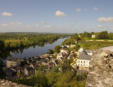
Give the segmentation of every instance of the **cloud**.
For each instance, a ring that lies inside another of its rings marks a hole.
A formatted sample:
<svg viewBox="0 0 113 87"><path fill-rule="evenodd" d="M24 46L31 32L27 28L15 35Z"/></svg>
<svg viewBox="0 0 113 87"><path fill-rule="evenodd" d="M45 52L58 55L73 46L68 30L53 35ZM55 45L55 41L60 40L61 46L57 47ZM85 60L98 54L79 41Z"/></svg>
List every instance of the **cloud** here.
<svg viewBox="0 0 113 87"><path fill-rule="evenodd" d="M108 27L111 29L113 29L113 26Z"/></svg>
<svg viewBox="0 0 113 87"><path fill-rule="evenodd" d="M14 22L10 22L6 24L0 24L0 26L5 27L11 26L24 25L22 22L16 21Z"/></svg>
<svg viewBox="0 0 113 87"><path fill-rule="evenodd" d="M86 11L89 9L85 8L82 10Z"/></svg>
<svg viewBox="0 0 113 87"><path fill-rule="evenodd" d="M67 15L63 12L59 10L57 10L55 14L57 16L65 16Z"/></svg>
<svg viewBox="0 0 113 87"><path fill-rule="evenodd" d="M78 12L78 13L83 11L84 12L85 12L89 9L85 8L76 8L75 11Z"/></svg>
<svg viewBox="0 0 113 87"><path fill-rule="evenodd" d="M44 28L51 29L52 27L52 25L45 25Z"/></svg>
<svg viewBox="0 0 113 87"><path fill-rule="evenodd" d="M80 8L76 8L75 11L77 12L81 12L83 10Z"/></svg>
<svg viewBox="0 0 113 87"><path fill-rule="evenodd" d="M2 12L2 16L13 16L13 14L9 12Z"/></svg>
<svg viewBox="0 0 113 87"><path fill-rule="evenodd" d="M8 23L10 24L15 25L22 25L24 23L17 21L13 22Z"/></svg>
<svg viewBox="0 0 113 87"><path fill-rule="evenodd" d="M0 24L0 26L1 26L5 27L9 25L7 24Z"/></svg>
<svg viewBox="0 0 113 87"><path fill-rule="evenodd" d="M48 24L43 24L45 25L41 24L25 24L21 22L17 21L13 21L15 22L10 22L6 24L4 23L5 24L0 24L0 32L51 32L51 29L52 31L54 27L52 25Z"/></svg>
<svg viewBox="0 0 113 87"><path fill-rule="evenodd" d="M104 26L102 25L97 25L97 28L104 28Z"/></svg>
<svg viewBox="0 0 113 87"><path fill-rule="evenodd" d="M101 17L96 20L99 22L107 22L105 23L109 22L113 22L113 17Z"/></svg>
<svg viewBox="0 0 113 87"><path fill-rule="evenodd" d="M98 11L100 9L98 8L93 8L94 11Z"/></svg>
<svg viewBox="0 0 113 87"><path fill-rule="evenodd" d="M46 24L46 21L42 21L41 24Z"/></svg>

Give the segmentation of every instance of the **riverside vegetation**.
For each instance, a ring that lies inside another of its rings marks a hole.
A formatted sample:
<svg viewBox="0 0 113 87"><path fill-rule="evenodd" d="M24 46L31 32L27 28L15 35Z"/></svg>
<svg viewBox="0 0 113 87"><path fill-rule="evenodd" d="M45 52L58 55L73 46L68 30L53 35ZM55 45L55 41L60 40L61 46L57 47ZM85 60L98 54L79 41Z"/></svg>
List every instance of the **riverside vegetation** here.
<svg viewBox="0 0 113 87"><path fill-rule="evenodd" d="M0 53L0 57L1 57L5 58L10 55L10 51L17 51L18 53L18 50L23 51L24 48L29 48L30 46L34 46L38 45L39 46L43 46L47 43L52 43L58 39L61 38L63 38L69 35L67 34L50 34L46 33L48 34L44 33L0 33L0 48L1 46L0 50L1 48Z"/></svg>
<svg viewBox="0 0 113 87"><path fill-rule="evenodd" d="M74 68L71 66L71 63L73 63L73 59L68 59L66 57L62 59L62 62L61 63L58 63L58 65L53 67L49 71L45 71L45 70L43 66L40 66L40 67L39 66L35 74L27 76L24 77L20 75L20 73L17 73L17 78L12 80L12 81L18 82L17 83L21 83L21 84L24 84L29 86L33 86L33 87L85 87L86 79L87 79L87 73L84 72L84 73L78 73L77 68ZM104 31L103 32L96 32L96 33L95 32L89 33L88 32L85 32L80 34L74 34L74 35L73 34L71 38L67 39L62 43L62 46L65 46L65 45L76 45L75 46L65 50L68 50L71 53L72 50L73 52L77 52L80 47L82 47L87 49L92 49L92 50L98 49L102 47L109 46L113 45L113 41L112 40L113 40L113 33L108 33L108 32ZM26 45L24 45L24 46L31 46L31 45L34 45L33 42L34 41L34 44L36 42L38 44L38 43L43 43L43 41L45 41L45 43L48 43L46 42L46 38L47 40L50 41L50 39L51 37L56 37L57 35L54 35L54 34L50 35L50 37L47 35L48 36L48 39L47 39L46 35L43 36L42 34L41 35L39 34L39 36L38 37L36 37L36 35L34 33L33 38L30 37L30 35L27 35L27 36L29 36L27 37L27 40L26 40L26 37L25 38L23 34L22 35L19 35L20 38L21 38L21 40L23 40L23 42L22 41L20 41L21 42L21 44L23 43L24 41L26 41L25 43L26 43ZM1 51L0 52L2 53L0 55L2 59L5 56L5 54L3 55L3 53L2 52L5 52L8 49L8 47L11 47L12 46L13 49L16 47L14 45L6 45L7 41L5 38L8 38L6 37L7 35L6 36L2 36L2 41L1 44L0 44L2 47L1 47ZM54 50L49 50L48 54L50 55L49 57L51 58L50 56L52 55L54 55L54 56L52 56L52 59L56 59L56 55L59 53L62 47L61 46L57 46L54 48ZM1 68L1 72L0 73L1 78L4 78L5 77L5 73L4 72L2 72L3 71L2 68ZM17 38L11 34L10 40L8 39L10 41L12 39L12 37L16 38L16 39L13 39L13 40L17 40ZM92 35L94 35L97 36L95 38L92 38ZM23 45L18 45L17 48L20 48L21 46L23 46ZM14 41L16 45L18 43L18 41ZM34 39L34 38L39 38L39 42L38 42L38 39ZM42 35L42 37L43 37L42 39L39 37L40 36ZM1 67L3 66L2 63L0 63L1 65L0 65ZM55 38L54 39L52 39L54 42ZM43 38L45 38L45 40L43 40ZM32 44L29 44L29 43L32 43ZM73 57L76 58L76 56ZM65 36L64 34L63 36ZM29 38L31 38L30 40ZM28 43L29 45L27 45ZM62 38L62 35L61 35ZM10 44L11 44L11 41ZM26 36L26 34L25 35ZM59 37L59 35L58 36Z"/></svg>

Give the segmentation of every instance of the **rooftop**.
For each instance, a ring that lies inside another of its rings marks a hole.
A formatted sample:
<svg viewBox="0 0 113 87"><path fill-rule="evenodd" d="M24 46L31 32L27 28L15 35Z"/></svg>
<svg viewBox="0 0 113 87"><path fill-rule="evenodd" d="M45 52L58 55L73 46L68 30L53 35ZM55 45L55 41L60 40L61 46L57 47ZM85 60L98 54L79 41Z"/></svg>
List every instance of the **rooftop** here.
<svg viewBox="0 0 113 87"><path fill-rule="evenodd" d="M83 52L79 52L78 58L84 60L91 60L91 56L89 55L84 51Z"/></svg>

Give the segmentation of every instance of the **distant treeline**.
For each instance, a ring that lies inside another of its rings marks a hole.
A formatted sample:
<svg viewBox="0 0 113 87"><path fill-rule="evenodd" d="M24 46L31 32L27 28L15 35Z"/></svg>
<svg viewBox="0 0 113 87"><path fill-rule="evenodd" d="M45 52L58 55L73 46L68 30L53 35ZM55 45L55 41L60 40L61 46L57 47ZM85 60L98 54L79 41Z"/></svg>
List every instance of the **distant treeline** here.
<svg viewBox="0 0 113 87"><path fill-rule="evenodd" d="M76 43L76 47L74 49L78 50L80 47L87 49L91 49L92 50L97 49L108 46L113 46L113 33L110 32L110 33L106 31L101 31L103 32L88 32L78 33L80 34L76 33L74 35L73 34L71 38L65 40L62 44L65 45L69 45L74 44L75 45Z"/></svg>
<svg viewBox="0 0 113 87"><path fill-rule="evenodd" d="M113 33L110 32L109 34L107 31L103 31L101 32L89 32L77 33L73 34L72 37L64 41L63 44L74 44L75 42L76 39L77 41L80 40L101 40L99 39L104 40L113 40Z"/></svg>

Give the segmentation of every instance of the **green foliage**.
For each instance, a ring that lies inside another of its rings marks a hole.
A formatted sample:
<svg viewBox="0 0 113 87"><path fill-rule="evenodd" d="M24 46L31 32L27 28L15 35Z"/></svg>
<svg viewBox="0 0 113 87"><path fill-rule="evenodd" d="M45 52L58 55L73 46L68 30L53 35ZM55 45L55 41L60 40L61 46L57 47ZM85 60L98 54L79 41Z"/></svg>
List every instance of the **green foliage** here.
<svg viewBox="0 0 113 87"><path fill-rule="evenodd" d="M75 72L69 71L63 73L61 72L55 72L51 71L46 73L39 71L38 72L36 75L32 75L32 76L25 78L27 77L22 77L21 79L15 80L19 83L24 84L35 87L85 87L86 76L84 74L80 75L77 75Z"/></svg>
<svg viewBox="0 0 113 87"><path fill-rule="evenodd" d="M60 46L55 46L54 49L55 52L59 53L61 48Z"/></svg>
<svg viewBox="0 0 113 87"><path fill-rule="evenodd" d="M80 34L82 39L85 38L83 39L87 39L91 38L91 33L85 32Z"/></svg>
<svg viewBox="0 0 113 87"><path fill-rule="evenodd" d="M80 41L80 47L82 47L86 49L93 49L91 50L97 49L108 46L112 46L113 45L113 41L109 41L111 42L104 40L106 41L97 41L93 40L95 41Z"/></svg>
<svg viewBox="0 0 113 87"><path fill-rule="evenodd" d="M3 59L7 57L9 54L10 56L9 50L10 49L6 48L3 41L0 41L0 58L4 58Z"/></svg>
<svg viewBox="0 0 113 87"><path fill-rule="evenodd" d="M86 32L78 34L76 34L72 35L72 37L68 39L67 39L62 43L63 45L68 44L66 45L71 45L75 44L77 46L73 48L68 48L71 50L79 51L77 50L81 47L88 49L93 49L91 50L96 49L97 49L108 46L112 46L113 44L113 40L112 42L113 38L113 33L108 33L107 31L104 31L100 32L90 32L92 33ZM91 38L91 37L93 34L96 35L96 38ZM76 39L76 42L78 37L78 41L76 44L75 41ZM107 40L111 40L112 41L107 41ZM91 40L93 41L90 41Z"/></svg>
<svg viewBox="0 0 113 87"><path fill-rule="evenodd" d="M60 66L62 73L63 71L63 73L67 71L71 71L72 70L72 66L69 64L71 64L71 60L65 59L64 58L62 65L61 63L61 68Z"/></svg>
<svg viewBox="0 0 113 87"><path fill-rule="evenodd" d="M54 51L50 49L49 49L47 53L52 54L54 53Z"/></svg>
<svg viewBox="0 0 113 87"><path fill-rule="evenodd" d="M96 38L99 39L109 39L109 36L107 31L103 31L99 33Z"/></svg>
<svg viewBox="0 0 113 87"><path fill-rule="evenodd" d="M3 67L4 65L2 60L0 58L0 78L3 78L1 79L5 78L6 75L3 69Z"/></svg>
<svg viewBox="0 0 113 87"><path fill-rule="evenodd" d="M75 44L75 39L69 38L70 39L66 39L62 44L62 45L66 45Z"/></svg>
<svg viewBox="0 0 113 87"><path fill-rule="evenodd" d="M113 33L109 33L109 39L112 39L113 41Z"/></svg>
<svg viewBox="0 0 113 87"><path fill-rule="evenodd" d="M48 72L46 75L46 76L48 80L49 87L53 87L55 83L60 79L58 78L62 75L61 74L60 72L56 72L50 71L52 72Z"/></svg>
<svg viewBox="0 0 113 87"><path fill-rule="evenodd" d="M76 44L75 50L78 51L80 49L80 45L78 44Z"/></svg>
<svg viewBox="0 0 113 87"><path fill-rule="evenodd" d="M78 34L74 34L72 37L72 39L74 39L78 41L78 40L82 40L81 39Z"/></svg>
<svg viewBox="0 0 113 87"><path fill-rule="evenodd" d="M52 43L58 39L62 37L68 36L65 34L46 34L32 33L2 33L4 34L0 34L0 58L3 57L1 58L5 58L10 55L10 51L15 52L19 53L17 52L20 50L22 52L24 48L27 48L31 46L37 46L35 45L42 46L43 46L48 43ZM51 52L52 54L52 51Z"/></svg>
<svg viewBox="0 0 113 87"><path fill-rule="evenodd" d="M44 72L38 71L36 74L28 77L20 77L22 78L15 80L19 83L24 84L31 86L38 87L49 87L48 84L48 82Z"/></svg>
<svg viewBox="0 0 113 87"><path fill-rule="evenodd" d="M72 71L72 66L71 68L70 64L72 61L67 59L67 60L65 59L63 63L64 64L59 65L55 67L51 70L48 72L43 72L42 70L38 71L37 72L35 75L32 75L28 77L21 77L15 81L22 84L24 84L35 87L85 87L85 83L87 75L88 74L83 74L85 73L78 75L76 71L77 70Z"/></svg>

